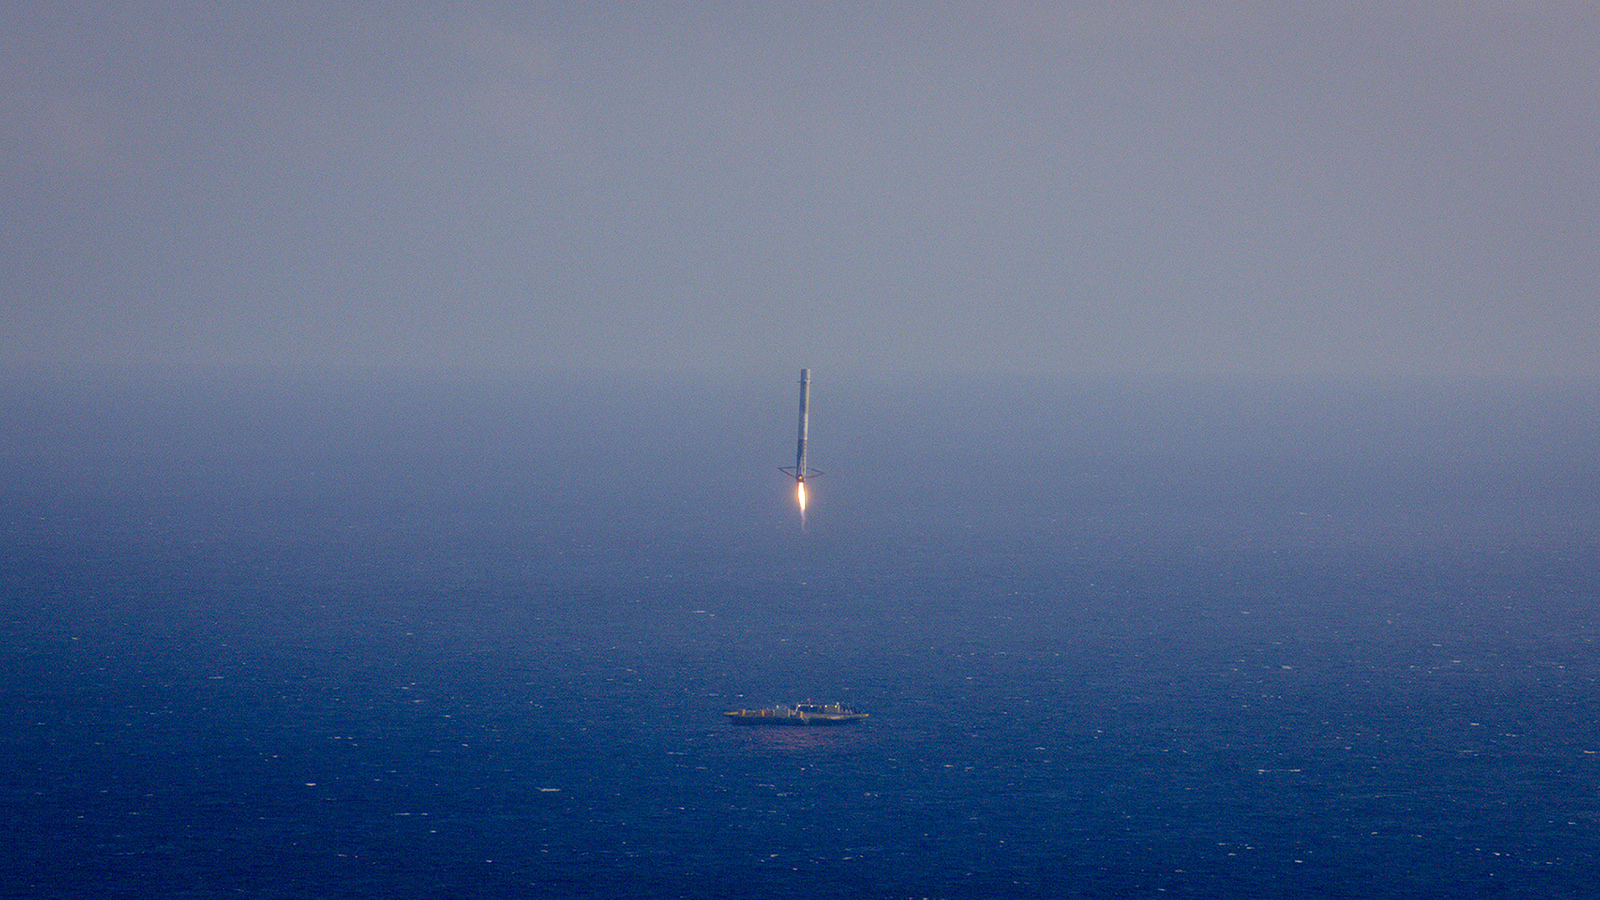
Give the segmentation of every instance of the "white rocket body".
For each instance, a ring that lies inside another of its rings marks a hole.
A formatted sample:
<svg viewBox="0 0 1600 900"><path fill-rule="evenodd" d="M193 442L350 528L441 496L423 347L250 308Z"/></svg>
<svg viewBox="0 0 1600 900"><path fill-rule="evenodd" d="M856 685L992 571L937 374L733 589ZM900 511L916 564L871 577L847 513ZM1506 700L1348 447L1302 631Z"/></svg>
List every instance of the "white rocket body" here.
<svg viewBox="0 0 1600 900"><path fill-rule="evenodd" d="M810 369L802 369L801 373L796 460L794 467L781 467L780 470L794 479L798 485L798 492L803 517L804 511L805 483L808 478L819 476L824 473L809 469L807 462L808 418Z"/></svg>
<svg viewBox="0 0 1600 900"><path fill-rule="evenodd" d="M797 452L795 471L796 480L803 483L808 474L806 454L808 431L809 369L802 369L800 383Z"/></svg>

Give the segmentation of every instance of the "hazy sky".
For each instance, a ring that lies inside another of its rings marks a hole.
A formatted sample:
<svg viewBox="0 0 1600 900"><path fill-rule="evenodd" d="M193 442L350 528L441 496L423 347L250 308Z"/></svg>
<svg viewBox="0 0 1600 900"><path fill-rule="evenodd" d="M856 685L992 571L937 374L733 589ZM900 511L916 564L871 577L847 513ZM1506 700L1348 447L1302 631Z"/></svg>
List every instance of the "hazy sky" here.
<svg viewBox="0 0 1600 900"><path fill-rule="evenodd" d="M1600 377L1600 7L1591 2L519 3L207 3L8 3L0 14L0 191L0 364L382 368L439 367L909 371L945 367L979 372Z"/></svg>

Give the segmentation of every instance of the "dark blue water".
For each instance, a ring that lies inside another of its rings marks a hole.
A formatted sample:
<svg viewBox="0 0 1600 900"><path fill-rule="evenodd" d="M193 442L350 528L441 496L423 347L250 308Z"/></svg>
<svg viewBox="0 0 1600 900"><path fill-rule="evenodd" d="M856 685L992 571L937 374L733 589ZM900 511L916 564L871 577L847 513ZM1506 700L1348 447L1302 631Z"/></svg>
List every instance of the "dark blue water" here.
<svg viewBox="0 0 1600 900"><path fill-rule="evenodd" d="M802 535L779 467L793 441L788 376L765 383L593 383L530 379L15 384L5 390L0 545L0 891L12 896L575 897L777 896L968 897L1592 896L1600 884L1599 507L1592 471L1600 436L1595 400L1556 388L829 384L813 388L813 511ZM807 697L862 705L873 719L858 729L767 731L726 726L723 710Z"/></svg>

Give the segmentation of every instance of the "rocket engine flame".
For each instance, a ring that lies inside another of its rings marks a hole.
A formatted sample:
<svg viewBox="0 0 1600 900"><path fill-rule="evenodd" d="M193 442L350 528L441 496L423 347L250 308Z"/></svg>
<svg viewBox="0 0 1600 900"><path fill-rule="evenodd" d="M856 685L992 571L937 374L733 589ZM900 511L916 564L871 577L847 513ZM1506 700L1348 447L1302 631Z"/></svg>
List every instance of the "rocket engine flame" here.
<svg viewBox="0 0 1600 900"><path fill-rule="evenodd" d="M806 496L805 483L802 481L798 483L797 492L798 503L801 514L804 515L806 508Z"/></svg>

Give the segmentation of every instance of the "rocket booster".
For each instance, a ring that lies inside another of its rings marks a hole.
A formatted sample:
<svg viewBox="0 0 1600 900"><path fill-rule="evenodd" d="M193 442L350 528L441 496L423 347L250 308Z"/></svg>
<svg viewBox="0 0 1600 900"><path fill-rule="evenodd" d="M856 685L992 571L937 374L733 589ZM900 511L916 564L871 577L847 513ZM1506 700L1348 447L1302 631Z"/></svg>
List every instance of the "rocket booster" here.
<svg viewBox="0 0 1600 900"><path fill-rule="evenodd" d="M803 481L807 473L806 449L808 432L809 376L809 369L802 369L800 383L797 452L795 471L797 480Z"/></svg>
<svg viewBox="0 0 1600 900"><path fill-rule="evenodd" d="M810 369L801 369L796 461L793 467L782 467L780 470L794 478L802 486L807 478L818 476L824 473L809 469L807 463L808 417Z"/></svg>

